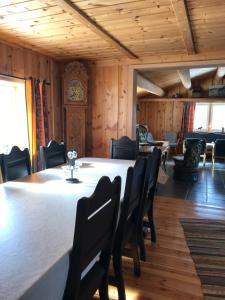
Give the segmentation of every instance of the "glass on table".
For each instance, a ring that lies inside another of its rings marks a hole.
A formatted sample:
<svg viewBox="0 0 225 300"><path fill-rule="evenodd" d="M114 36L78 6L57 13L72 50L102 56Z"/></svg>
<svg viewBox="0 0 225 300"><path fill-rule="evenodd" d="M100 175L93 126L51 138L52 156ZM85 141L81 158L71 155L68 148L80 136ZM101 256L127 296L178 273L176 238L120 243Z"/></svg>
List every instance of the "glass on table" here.
<svg viewBox="0 0 225 300"><path fill-rule="evenodd" d="M78 183L79 181L79 179L75 178L75 173L77 173L79 169L82 165L82 163L78 161L75 161L74 165L68 164L62 167L63 170L66 177L66 181L70 182L71 183Z"/></svg>

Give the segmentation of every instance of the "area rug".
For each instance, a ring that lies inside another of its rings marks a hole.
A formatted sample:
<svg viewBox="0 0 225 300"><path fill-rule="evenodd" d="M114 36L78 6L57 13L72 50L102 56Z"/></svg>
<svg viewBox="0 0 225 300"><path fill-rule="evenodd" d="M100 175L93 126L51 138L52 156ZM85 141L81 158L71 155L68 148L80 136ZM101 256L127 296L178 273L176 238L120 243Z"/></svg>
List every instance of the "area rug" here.
<svg viewBox="0 0 225 300"><path fill-rule="evenodd" d="M225 299L225 221L219 221L204 219L181 219L181 224L182 224L186 240L188 246L196 268L197 273L201 281L204 297L205 300L218 300Z"/></svg>

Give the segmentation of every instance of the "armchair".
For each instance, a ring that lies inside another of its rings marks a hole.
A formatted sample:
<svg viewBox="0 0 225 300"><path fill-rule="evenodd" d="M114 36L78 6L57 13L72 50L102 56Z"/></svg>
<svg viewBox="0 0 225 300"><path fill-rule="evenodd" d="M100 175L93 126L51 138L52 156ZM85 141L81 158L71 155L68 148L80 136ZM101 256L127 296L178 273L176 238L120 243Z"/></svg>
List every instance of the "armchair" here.
<svg viewBox="0 0 225 300"><path fill-rule="evenodd" d="M203 159L203 166L205 166L206 160L206 140L205 138L199 139L201 138L186 138L184 142L184 147L183 145L184 151L184 153L189 144L197 142L200 142L201 144L201 148L200 157L204 158Z"/></svg>
<svg viewBox="0 0 225 300"><path fill-rule="evenodd" d="M186 143L186 151L183 157L174 157L175 166L174 167L174 179L186 181L197 181L198 179L198 168L202 146L202 142L200 141L193 141L195 142Z"/></svg>

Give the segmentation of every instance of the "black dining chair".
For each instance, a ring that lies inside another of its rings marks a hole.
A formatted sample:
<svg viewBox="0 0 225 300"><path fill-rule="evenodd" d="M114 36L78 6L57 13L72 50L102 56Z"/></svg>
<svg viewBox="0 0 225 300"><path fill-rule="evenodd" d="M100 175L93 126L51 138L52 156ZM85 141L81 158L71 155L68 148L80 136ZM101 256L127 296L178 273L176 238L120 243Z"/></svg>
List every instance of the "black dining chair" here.
<svg viewBox="0 0 225 300"><path fill-rule="evenodd" d="M145 176L144 190L143 191L144 203L143 216L147 215L147 221L143 220L143 229L147 228L146 227L150 229L151 236L151 240L152 242L156 242L156 232L155 228L153 212L154 210L154 199L156 188L161 160L161 151L159 148L155 147L152 152L148 157ZM143 230L139 234L140 240L139 239L140 245L140 256L141 260L145 261L146 259Z"/></svg>
<svg viewBox="0 0 225 300"><path fill-rule="evenodd" d="M66 147L64 143L59 143L53 140L48 143L47 147L45 146L41 146L40 148L40 152L42 163L43 170L44 169L46 169L55 167L62 164L66 163L67 160L66 155Z"/></svg>
<svg viewBox="0 0 225 300"><path fill-rule="evenodd" d="M146 163L146 158L139 158L136 162L134 168L132 167L128 168L127 175L125 190L123 201L121 205L119 222L117 227L113 250L113 262L114 276L110 276L110 284L111 284L117 287L119 298L121 300L125 300L126 298L125 291L122 268L122 256L132 257L133 263L134 273L136 276L140 276L139 239L138 237L140 228L140 224L142 224L142 212L143 206L142 197L142 193Z"/></svg>
<svg viewBox="0 0 225 300"><path fill-rule="evenodd" d="M1 164L1 168L2 178L3 182L5 182L18 179L18 178L26 176L31 174L31 168L29 151L26 147L24 150L20 150L18 146L13 146L10 153L8 154L1 154L1 159L0 157Z"/></svg>
<svg viewBox="0 0 225 300"><path fill-rule="evenodd" d="M138 154L138 144L135 140L131 140L129 137L125 136L124 136L117 140L113 139L111 140L111 144L110 155L112 159L120 159L131 160L135 160Z"/></svg>
<svg viewBox="0 0 225 300"><path fill-rule="evenodd" d="M216 139L215 144L215 146L212 153L212 160L214 166L215 163L215 159L217 158L225 160L225 139Z"/></svg>
<svg viewBox="0 0 225 300"><path fill-rule="evenodd" d="M108 177L105 176L100 179L92 196L88 198L83 198L78 201L77 208L75 229L73 245L70 257L70 261L67 282L64 294L64 300L89 300L98 289L99 291L100 300L104 300L108 299L108 271L112 249L112 244L116 226L120 197L121 179L118 175L112 183ZM85 276L81 276L84 274L84 270L88 270Z"/></svg>

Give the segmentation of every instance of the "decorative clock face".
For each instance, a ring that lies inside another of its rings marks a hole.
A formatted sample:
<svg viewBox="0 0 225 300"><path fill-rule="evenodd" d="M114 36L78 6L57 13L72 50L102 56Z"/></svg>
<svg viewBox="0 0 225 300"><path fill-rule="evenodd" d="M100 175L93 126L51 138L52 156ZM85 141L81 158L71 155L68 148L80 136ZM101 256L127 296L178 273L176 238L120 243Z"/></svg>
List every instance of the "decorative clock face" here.
<svg viewBox="0 0 225 300"><path fill-rule="evenodd" d="M83 86L80 80L69 80L67 84L67 97L69 101L83 101L84 97L84 91Z"/></svg>

